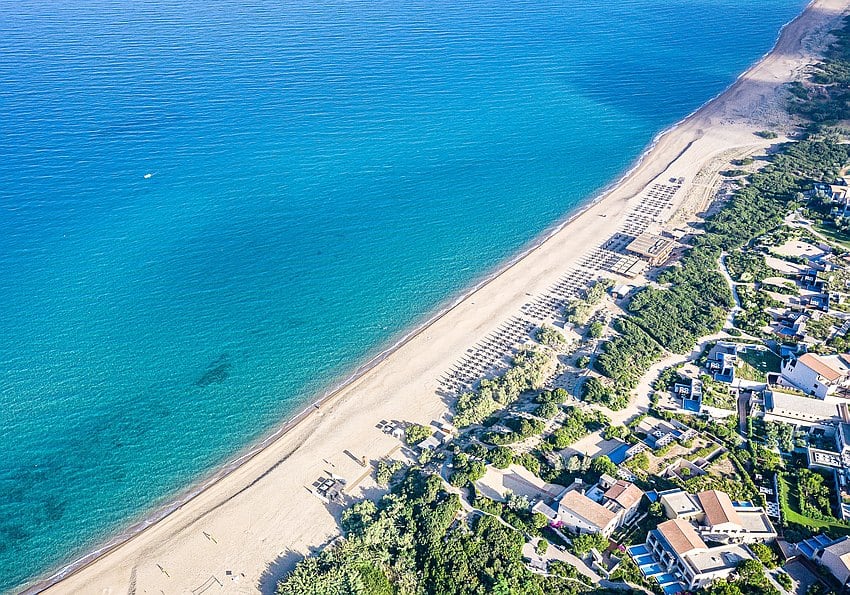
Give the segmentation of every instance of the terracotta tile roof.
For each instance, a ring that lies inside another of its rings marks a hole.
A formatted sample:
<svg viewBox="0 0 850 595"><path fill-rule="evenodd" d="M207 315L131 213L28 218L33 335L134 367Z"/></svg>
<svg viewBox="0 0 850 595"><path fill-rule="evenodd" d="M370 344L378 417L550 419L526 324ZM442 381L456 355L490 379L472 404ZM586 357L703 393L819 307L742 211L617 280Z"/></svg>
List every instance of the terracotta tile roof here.
<svg viewBox="0 0 850 595"><path fill-rule="evenodd" d="M829 381L833 382L841 378L844 374L839 370L837 370L831 366L825 361L814 354L809 353L805 353L798 358L798 362L801 363Z"/></svg>
<svg viewBox="0 0 850 595"><path fill-rule="evenodd" d="M728 523L733 523L737 525L742 525L741 520L734 508L728 495L724 492L716 490L707 490L697 494L701 506L705 512L706 520L706 525L713 526Z"/></svg>
<svg viewBox="0 0 850 595"><path fill-rule="evenodd" d="M657 529L674 551L679 555L683 555L695 549L707 549L706 545L689 522L683 519L672 519L664 522L658 525Z"/></svg>
<svg viewBox="0 0 850 595"><path fill-rule="evenodd" d="M585 519L600 529L604 529L616 516L616 513L599 504L576 490L572 490L563 495L560 501L560 506Z"/></svg>
<svg viewBox="0 0 850 595"><path fill-rule="evenodd" d="M605 497L615 501L623 507L628 509L639 503L643 495L643 491L634 484L623 480L618 480L604 493Z"/></svg>

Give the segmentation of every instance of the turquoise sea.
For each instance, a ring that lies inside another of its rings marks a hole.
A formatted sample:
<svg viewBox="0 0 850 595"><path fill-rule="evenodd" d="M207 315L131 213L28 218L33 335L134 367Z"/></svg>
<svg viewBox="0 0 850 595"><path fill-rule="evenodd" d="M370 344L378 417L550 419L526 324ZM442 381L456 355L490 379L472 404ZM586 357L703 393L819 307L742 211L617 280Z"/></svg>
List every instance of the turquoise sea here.
<svg viewBox="0 0 850 595"><path fill-rule="evenodd" d="M167 2L160 0L0 1L0 544L0 592L69 562L263 435L371 354L586 200L625 169L656 135L729 85L739 73L771 47L781 26L803 9L804 0L408 0L226 0Z"/></svg>

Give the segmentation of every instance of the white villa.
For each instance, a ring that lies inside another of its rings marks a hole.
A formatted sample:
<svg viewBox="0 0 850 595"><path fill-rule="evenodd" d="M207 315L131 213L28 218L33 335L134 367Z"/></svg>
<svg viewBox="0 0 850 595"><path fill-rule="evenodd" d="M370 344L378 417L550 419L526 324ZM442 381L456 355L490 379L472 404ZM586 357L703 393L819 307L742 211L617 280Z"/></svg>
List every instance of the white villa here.
<svg viewBox="0 0 850 595"><path fill-rule="evenodd" d="M850 363L846 358L850 357L845 355L820 356L812 353L806 353L795 359L791 359L783 365L781 373L782 379L805 393L823 400L834 394L841 388L847 388L850 384Z"/></svg>
<svg viewBox="0 0 850 595"><path fill-rule="evenodd" d="M595 486L582 492L580 479L571 486L551 505L541 501L535 504L533 511L543 513L553 525L566 528L576 533L599 533L607 537L621 526L631 521L635 516L644 493L635 485L627 481L615 479L607 475L603 475Z"/></svg>
<svg viewBox="0 0 850 595"><path fill-rule="evenodd" d="M741 561L753 558L752 552L743 544L729 544L710 548L687 520L679 518L663 522L654 530L649 533L646 544L650 556L669 573L674 575L688 589L699 589L719 578L726 578L734 572Z"/></svg>

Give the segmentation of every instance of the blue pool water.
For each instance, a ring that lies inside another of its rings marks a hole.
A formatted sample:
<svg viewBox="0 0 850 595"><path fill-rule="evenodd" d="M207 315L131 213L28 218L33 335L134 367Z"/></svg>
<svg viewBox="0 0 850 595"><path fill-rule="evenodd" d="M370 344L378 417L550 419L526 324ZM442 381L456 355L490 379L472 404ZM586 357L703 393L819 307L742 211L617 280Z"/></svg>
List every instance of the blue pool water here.
<svg viewBox="0 0 850 595"><path fill-rule="evenodd" d="M0 3L0 299L0 592L70 560L154 507L262 435L385 344L606 185L632 162L655 135L719 92L774 42L778 29L804 6L804 0L557 0L541 3L524 0L274 2L270 0L49 2L22 0Z"/></svg>
<svg viewBox="0 0 850 595"><path fill-rule="evenodd" d="M665 585L676 581L675 575L665 573L657 576L656 575L655 580L661 585Z"/></svg>
<svg viewBox="0 0 850 595"><path fill-rule="evenodd" d="M649 549L644 543L639 545L631 546L627 548L628 553L635 557L644 555L649 553Z"/></svg>
<svg viewBox="0 0 850 595"><path fill-rule="evenodd" d="M662 588L666 595L674 595L681 592L685 591L685 585L678 583L673 583L665 585Z"/></svg>
<svg viewBox="0 0 850 595"><path fill-rule="evenodd" d="M647 554L645 555L637 555L633 558L638 566L646 565L653 563L654 559L652 555Z"/></svg>
<svg viewBox="0 0 850 595"><path fill-rule="evenodd" d="M660 564L656 563L647 564L639 565L639 569L645 576L650 577L654 577L654 576L664 572L663 568Z"/></svg>

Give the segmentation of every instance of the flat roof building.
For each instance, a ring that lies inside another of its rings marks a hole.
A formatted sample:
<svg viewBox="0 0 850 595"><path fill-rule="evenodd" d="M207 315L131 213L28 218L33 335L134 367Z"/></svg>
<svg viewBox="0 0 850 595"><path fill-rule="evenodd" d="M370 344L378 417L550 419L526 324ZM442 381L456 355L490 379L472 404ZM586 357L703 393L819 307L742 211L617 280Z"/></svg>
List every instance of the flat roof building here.
<svg viewBox="0 0 850 595"><path fill-rule="evenodd" d="M688 519L702 514L702 510L697 501L688 493L679 489L675 489L659 493L659 499L667 517L672 519L681 518Z"/></svg>
<svg viewBox="0 0 850 595"><path fill-rule="evenodd" d="M807 427L823 427L830 426L841 421L839 406L835 403L807 396L788 393L777 390L764 391L764 421L775 421Z"/></svg>
<svg viewBox="0 0 850 595"><path fill-rule="evenodd" d="M645 232L636 237L626 248L630 252L644 258L650 265L655 266L663 264L669 257L675 245L674 241L651 233Z"/></svg>
<svg viewBox="0 0 850 595"><path fill-rule="evenodd" d="M841 540L826 547L822 551L819 556L820 563L827 568L840 583L844 587L850 579L850 538L845 537Z"/></svg>

